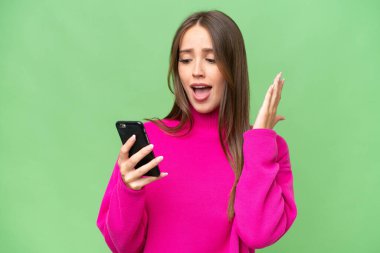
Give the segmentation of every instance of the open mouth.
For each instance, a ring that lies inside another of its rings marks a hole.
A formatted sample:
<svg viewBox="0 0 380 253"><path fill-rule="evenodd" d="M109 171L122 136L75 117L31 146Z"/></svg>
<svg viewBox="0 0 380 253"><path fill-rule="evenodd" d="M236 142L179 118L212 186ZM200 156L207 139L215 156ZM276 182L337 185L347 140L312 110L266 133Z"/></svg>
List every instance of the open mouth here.
<svg viewBox="0 0 380 253"><path fill-rule="evenodd" d="M195 88L197 87L192 87L193 91L199 93L203 92L207 92L207 91L211 90L211 87L203 87Z"/></svg>
<svg viewBox="0 0 380 253"><path fill-rule="evenodd" d="M199 100L203 100L207 99L211 92L212 87L206 86L204 87L192 87L192 91L193 89L195 99Z"/></svg>

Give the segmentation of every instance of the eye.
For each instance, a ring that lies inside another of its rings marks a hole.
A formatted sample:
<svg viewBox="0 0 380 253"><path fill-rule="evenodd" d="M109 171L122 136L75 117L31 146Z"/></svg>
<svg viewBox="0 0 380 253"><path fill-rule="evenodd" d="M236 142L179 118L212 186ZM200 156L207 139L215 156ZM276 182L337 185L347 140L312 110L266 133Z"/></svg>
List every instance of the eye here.
<svg viewBox="0 0 380 253"><path fill-rule="evenodd" d="M212 59L206 58L207 61L211 63L215 63L216 62L215 59Z"/></svg>
<svg viewBox="0 0 380 253"><path fill-rule="evenodd" d="M186 63L185 64L190 62L192 60L188 59L179 59L178 61L182 63Z"/></svg>

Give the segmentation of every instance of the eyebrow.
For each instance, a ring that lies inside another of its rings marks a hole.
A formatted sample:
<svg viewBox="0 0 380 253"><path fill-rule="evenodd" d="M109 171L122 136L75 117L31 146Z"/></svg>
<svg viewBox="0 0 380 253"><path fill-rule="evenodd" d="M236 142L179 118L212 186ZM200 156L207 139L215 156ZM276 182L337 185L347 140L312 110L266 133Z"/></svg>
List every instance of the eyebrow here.
<svg viewBox="0 0 380 253"><path fill-rule="evenodd" d="M178 52L180 53L189 53L194 51L192 48L190 49L183 49ZM213 48L203 48L202 51L205 52L214 52Z"/></svg>

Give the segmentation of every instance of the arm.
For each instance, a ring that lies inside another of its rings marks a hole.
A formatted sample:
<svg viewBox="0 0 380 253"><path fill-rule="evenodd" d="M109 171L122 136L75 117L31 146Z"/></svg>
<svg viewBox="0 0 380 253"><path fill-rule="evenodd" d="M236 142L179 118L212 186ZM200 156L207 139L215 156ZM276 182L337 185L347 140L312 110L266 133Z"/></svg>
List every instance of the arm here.
<svg viewBox="0 0 380 253"><path fill-rule="evenodd" d="M141 252L144 246L147 223L147 214L145 208L144 188L140 190L134 190L126 186L121 178L120 169L116 161L114 168L101 204L97 221L97 225L104 237L107 244L112 251L113 252Z"/></svg>
<svg viewBox="0 0 380 253"><path fill-rule="evenodd" d="M235 223L239 237L247 246L253 249L266 247L278 241L289 229L293 223L297 215L297 210L294 198L293 187L293 178L292 174L288 147L284 139L276 134L275 130L269 129L250 129L243 134L244 142L243 146L244 164L241 176L236 188L235 206Z"/></svg>

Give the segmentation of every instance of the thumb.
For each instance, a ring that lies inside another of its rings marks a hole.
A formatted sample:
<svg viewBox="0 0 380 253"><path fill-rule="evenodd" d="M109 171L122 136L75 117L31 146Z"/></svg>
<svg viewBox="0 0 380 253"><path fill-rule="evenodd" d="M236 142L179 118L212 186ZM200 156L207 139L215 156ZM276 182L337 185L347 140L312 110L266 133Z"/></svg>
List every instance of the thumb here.
<svg viewBox="0 0 380 253"><path fill-rule="evenodd" d="M285 120L285 117L280 115L276 115L275 120L276 124L280 121Z"/></svg>

